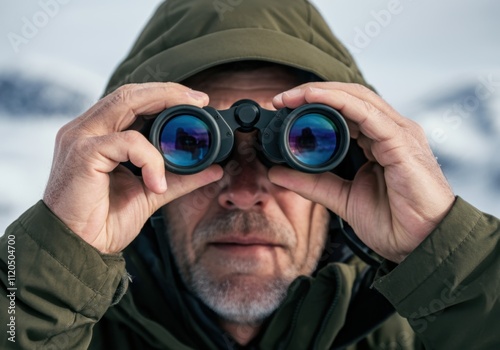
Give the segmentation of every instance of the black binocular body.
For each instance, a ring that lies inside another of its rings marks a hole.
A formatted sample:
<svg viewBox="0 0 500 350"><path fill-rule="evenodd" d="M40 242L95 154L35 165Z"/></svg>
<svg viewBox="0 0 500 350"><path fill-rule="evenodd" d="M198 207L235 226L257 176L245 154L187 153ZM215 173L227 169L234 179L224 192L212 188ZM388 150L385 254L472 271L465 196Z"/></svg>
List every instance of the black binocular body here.
<svg viewBox="0 0 500 350"><path fill-rule="evenodd" d="M190 105L180 105L164 110L151 123L147 122L140 131L145 135L149 134L150 142L163 154L166 170L179 174L191 174L201 171L214 163L223 164L235 151L235 131L252 132L257 130L257 153L265 165L284 164L301 171L311 173L318 173L330 171L347 180L352 180L361 166L367 161L363 151L354 139L350 139L349 131L345 120L337 110L322 104L307 104L295 109L284 108L276 111L264 109L252 100L240 100L226 110L218 110L211 107L200 108ZM381 263L374 258L371 250L360 241L350 226L332 212L333 222L342 233L346 244L363 260L370 265L378 267ZM140 176L140 170L127 161L126 166L136 174ZM340 254L351 255L343 250Z"/></svg>
<svg viewBox="0 0 500 350"><path fill-rule="evenodd" d="M250 132L257 130L258 152L270 164L284 164L301 171L311 173L318 173L330 171L340 164L348 152L350 140L349 131L345 120L337 110L322 104L307 104L295 109L266 110L251 100L240 100L227 110L218 110L208 106L201 108L190 105L180 105L167 109L160 113L151 126L150 141L162 153L167 171L179 174L191 174L201 171L214 163L222 163L230 157L235 145L235 131Z"/></svg>

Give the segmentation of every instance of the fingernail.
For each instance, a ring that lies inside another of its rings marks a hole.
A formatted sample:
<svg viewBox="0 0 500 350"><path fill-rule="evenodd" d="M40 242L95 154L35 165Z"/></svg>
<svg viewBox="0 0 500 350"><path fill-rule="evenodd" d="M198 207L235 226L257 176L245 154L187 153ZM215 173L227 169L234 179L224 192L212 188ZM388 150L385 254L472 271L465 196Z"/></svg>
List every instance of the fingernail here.
<svg viewBox="0 0 500 350"><path fill-rule="evenodd" d="M165 176L164 174L160 183L160 189L163 193L164 192L168 189L167 181Z"/></svg>
<svg viewBox="0 0 500 350"><path fill-rule="evenodd" d="M189 96L197 100L202 100L207 98L207 94L203 92L195 90L189 90L187 93Z"/></svg>
<svg viewBox="0 0 500 350"><path fill-rule="evenodd" d="M284 93L281 93L277 95L273 98L273 101L281 101L283 94Z"/></svg>
<svg viewBox="0 0 500 350"><path fill-rule="evenodd" d="M323 91L325 90L318 88L314 87L310 87L308 88L311 93L318 93Z"/></svg>

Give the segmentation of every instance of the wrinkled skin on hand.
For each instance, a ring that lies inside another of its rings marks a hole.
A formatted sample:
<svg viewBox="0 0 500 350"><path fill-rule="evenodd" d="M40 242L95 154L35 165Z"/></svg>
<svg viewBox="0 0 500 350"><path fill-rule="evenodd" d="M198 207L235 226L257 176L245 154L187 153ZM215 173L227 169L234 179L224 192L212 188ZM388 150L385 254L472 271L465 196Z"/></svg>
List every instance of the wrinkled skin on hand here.
<svg viewBox="0 0 500 350"><path fill-rule="evenodd" d="M137 236L146 220L159 208L170 201L222 177L222 169L215 165L195 175L181 176L165 172L163 158L145 136L134 130L126 130L142 115L149 115L157 113L168 107L178 104L190 104L201 107L208 103L208 96L178 84L170 83L148 83L123 86L101 100L81 116L62 127L57 135L53 163L49 180L43 198L46 205L74 232L102 253L111 254L120 252ZM142 169L142 178L133 175L131 171L119 163L130 161L136 166Z"/></svg>
<svg viewBox="0 0 500 350"><path fill-rule="evenodd" d="M369 161L359 171L353 181L346 181L331 173L315 174L307 174L282 167L276 167L270 170L269 179L276 184L288 188L313 201L320 203L339 215L351 225L361 240L377 253L387 259L399 263L426 238L450 210L455 197L440 168L429 146L422 128L413 121L402 116L371 90L359 85L333 82L305 84L274 97L273 103L276 108L295 108L306 103L324 103L338 110L345 116L352 137L356 139Z"/></svg>

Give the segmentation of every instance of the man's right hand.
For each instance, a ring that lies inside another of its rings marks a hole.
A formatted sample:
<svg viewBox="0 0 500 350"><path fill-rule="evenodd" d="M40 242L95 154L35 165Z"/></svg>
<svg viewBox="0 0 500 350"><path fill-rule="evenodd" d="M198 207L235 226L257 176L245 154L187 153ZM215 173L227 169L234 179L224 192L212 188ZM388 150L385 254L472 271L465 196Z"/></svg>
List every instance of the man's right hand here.
<svg viewBox="0 0 500 350"><path fill-rule="evenodd" d="M51 173L43 199L47 206L75 233L102 253L111 254L120 252L137 236L145 222L156 210L170 201L222 177L222 169L216 165L194 175L178 175L167 173L168 181L168 191L163 158L145 136L134 130L127 130L140 115L152 115L176 104L189 104L202 107L208 103L208 95L174 83L146 83L142 84L123 86L101 100L81 116L62 127L57 136ZM142 169L142 178L133 175L131 171L119 163L128 161Z"/></svg>

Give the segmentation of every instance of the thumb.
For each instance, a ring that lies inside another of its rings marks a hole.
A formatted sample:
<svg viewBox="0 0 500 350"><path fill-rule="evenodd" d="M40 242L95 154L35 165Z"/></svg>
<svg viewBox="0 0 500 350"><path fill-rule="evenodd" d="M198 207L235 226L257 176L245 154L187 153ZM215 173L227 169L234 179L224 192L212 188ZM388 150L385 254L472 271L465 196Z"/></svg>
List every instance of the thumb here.
<svg viewBox="0 0 500 350"><path fill-rule="evenodd" d="M151 193L155 198L153 206L153 212L168 203L199 188L221 179L223 175L223 169L218 165L213 165L198 173L190 175L181 175L166 172L167 190L161 194Z"/></svg>
<svg viewBox="0 0 500 350"><path fill-rule="evenodd" d="M351 182L343 179L334 174L329 172L318 174L310 174L301 172L281 166L275 166L269 170L268 176L271 182L277 185L295 192L303 197L326 207L341 217L346 219L346 210L349 193L351 186Z"/></svg>

